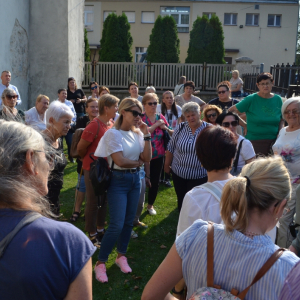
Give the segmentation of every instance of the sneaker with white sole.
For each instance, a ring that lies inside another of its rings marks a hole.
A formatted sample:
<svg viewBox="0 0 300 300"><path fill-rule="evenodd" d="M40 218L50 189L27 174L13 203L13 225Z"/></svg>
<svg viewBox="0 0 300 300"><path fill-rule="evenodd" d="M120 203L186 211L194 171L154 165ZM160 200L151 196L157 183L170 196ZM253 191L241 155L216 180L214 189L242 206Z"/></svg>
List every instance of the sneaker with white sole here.
<svg viewBox="0 0 300 300"><path fill-rule="evenodd" d="M129 266L127 262L127 258L125 256L121 256L121 257L116 259L115 262L118 267L119 265L119 267L123 273L131 273L132 271L132 270Z"/></svg>
<svg viewBox="0 0 300 300"><path fill-rule="evenodd" d="M131 232L131 238L133 239L138 238L138 234L133 230Z"/></svg>
<svg viewBox="0 0 300 300"><path fill-rule="evenodd" d="M153 208L149 208L151 209L147 208L148 213L151 215L156 215L157 213L155 209Z"/></svg>
<svg viewBox="0 0 300 300"><path fill-rule="evenodd" d="M94 269L96 277L96 278L98 281L103 283L108 282L108 278L106 272L106 268L105 264L100 264L96 265Z"/></svg>

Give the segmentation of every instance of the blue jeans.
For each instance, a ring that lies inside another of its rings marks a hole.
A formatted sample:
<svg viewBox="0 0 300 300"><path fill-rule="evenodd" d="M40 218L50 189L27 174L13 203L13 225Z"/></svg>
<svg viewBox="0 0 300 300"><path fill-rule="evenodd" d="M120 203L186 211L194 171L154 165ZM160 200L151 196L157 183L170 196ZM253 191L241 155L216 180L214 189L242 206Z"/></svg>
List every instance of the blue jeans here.
<svg viewBox="0 0 300 300"><path fill-rule="evenodd" d="M85 193L86 192L86 188L84 179L84 175L82 174L83 175L78 174L78 178L77 185L76 187L78 191Z"/></svg>
<svg viewBox="0 0 300 300"><path fill-rule="evenodd" d="M129 173L114 171L112 174L111 182L107 192L107 197L109 209L110 219L109 225L105 233L101 243L101 247L99 252L98 259L101 262L106 262L116 242L117 242L117 252L121 254L126 254L127 249L130 239L133 226L133 221L135 217L139 200L140 192L140 181L139 172L133 173Z"/></svg>

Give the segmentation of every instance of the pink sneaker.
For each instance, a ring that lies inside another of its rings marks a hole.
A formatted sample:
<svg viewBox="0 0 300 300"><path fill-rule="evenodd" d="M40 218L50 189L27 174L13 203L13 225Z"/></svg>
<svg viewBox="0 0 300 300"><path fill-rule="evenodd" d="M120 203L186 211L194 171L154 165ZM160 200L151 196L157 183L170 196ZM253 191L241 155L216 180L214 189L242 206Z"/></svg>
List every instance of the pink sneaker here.
<svg viewBox="0 0 300 300"><path fill-rule="evenodd" d="M132 270L129 266L127 262L127 258L125 256L121 256L118 260L118 257L115 261L115 262L119 267L123 273L131 273L132 271Z"/></svg>
<svg viewBox="0 0 300 300"><path fill-rule="evenodd" d="M100 265L96 265L94 269L95 271L96 278L98 281L103 283L108 282L108 277L107 277L105 264L98 264Z"/></svg>

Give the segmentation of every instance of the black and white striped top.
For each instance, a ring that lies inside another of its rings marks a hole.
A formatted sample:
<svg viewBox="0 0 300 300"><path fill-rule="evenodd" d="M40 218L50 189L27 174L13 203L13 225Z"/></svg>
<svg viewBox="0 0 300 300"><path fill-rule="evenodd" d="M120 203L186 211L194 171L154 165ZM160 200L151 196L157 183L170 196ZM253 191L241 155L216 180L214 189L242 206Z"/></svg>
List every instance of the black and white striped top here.
<svg viewBox="0 0 300 300"><path fill-rule="evenodd" d="M192 131L187 122L182 123L175 129L171 139L168 145L168 149L173 155L172 170L176 175L185 179L198 179L207 176L206 169L203 168L196 154L195 145L197 137L203 128L212 125L203 121L200 127L197 128L194 134L192 134Z"/></svg>

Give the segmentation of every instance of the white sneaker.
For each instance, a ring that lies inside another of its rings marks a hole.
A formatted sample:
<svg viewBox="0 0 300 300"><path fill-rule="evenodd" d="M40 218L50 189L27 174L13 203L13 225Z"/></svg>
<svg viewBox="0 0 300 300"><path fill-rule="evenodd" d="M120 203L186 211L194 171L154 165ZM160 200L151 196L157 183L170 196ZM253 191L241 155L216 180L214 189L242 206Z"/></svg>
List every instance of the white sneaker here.
<svg viewBox="0 0 300 300"><path fill-rule="evenodd" d="M133 239L138 238L138 235L133 229L131 233L131 238Z"/></svg>
<svg viewBox="0 0 300 300"><path fill-rule="evenodd" d="M156 215L157 213L155 209L153 208L149 209L147 208L148 213L151 215Z"/></svg>

